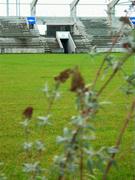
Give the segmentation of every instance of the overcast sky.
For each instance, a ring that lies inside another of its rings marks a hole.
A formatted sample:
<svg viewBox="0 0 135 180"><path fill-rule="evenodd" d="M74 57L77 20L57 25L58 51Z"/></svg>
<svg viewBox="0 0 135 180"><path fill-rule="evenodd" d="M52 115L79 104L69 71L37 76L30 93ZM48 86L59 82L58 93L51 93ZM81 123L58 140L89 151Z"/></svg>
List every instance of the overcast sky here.
<svg viewBox="0 0 135 180"><path fill-rule="evenodd" d="M68 16L70 15L70 11L69 4L73 1L71 0L38 0L36 11L37 11L37 16ZM77 7L77 15L80 16L106 16L106 10L107 8L105 4L106 3L110 0L80 0L79 4ZM19 14L22 16L30 16L30 2L31 4L32 0L20 0L21 5L20 6L20 10ZM14 16L16 15L16 0L9 0L9 3L11 3L9 6L9 15ZM6 16L7 13L5 12L7 11L6 0L0 0L0 16ZM121 15L124 11L124 10L128 8L124 3L122 3L122 5L116 7L116 16L121 16ZM130 0L120 0L120 2L128 2ZM90 4L92 5L87 5Z"/></svg>
<svg viewBox="0 0 135 180"><path fill-rule="evenodd" d="M36 9L36 15L39 16L45 16L43 17L50 16L70 16L70 9L69 4L74 0L38 0L37 6ZM108 1L110 0L80 0L79 4L77 7L77 15L80 16L84 17L87 16L99 17L103 16L107 16L106 12L107 8L106 3L110 2ZM18 6L16 6L16 0L9 0L10 5L9 6L9 15L12 16L16 16L16 10L17 10L19 15L22 16L29 16L31 15L30 10L30 2L31 4L32 0L20 0L20 8L17 9ZM117 5L115 9L116 9L116 16L120 16L125 14L124 11L126 8L127 10L129 9L129 5L125 5L131 0L121 0L118 2L122 5ZM7 6L6 4L7 0L0 0L0 16L6 16L7 14ZM44 34L46 26L40 25L38 27L40 31L41 34ZM133 14L135 14L134 11Z"/></svg>

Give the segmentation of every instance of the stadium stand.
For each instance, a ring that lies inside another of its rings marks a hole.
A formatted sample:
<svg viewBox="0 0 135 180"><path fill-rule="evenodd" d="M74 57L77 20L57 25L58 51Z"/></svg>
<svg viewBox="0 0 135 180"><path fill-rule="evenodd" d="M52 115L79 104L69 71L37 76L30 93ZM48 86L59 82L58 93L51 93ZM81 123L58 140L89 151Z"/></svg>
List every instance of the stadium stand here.
<svg viewBox="0 0 135 180"><path fill-rule="evenodd" d="M56 37L56 31L70 31L71 35L76 46L76 53L82 53L89 52L93 46L97 46L96 47L98 51L103 51L111 47L112 41L112 37L110 34L110 28L106 18L86 18L88 17L82 18L83 17L77 18L76 24L71 17L37 17L37 25L40 21L40 24L46 24L48 32L44 36L39 34L39 30L36 24L33 29L29 28L26 17L0 17L0 52L3 53L60 53L64 52L60 50L60 47ZM118 42L115 47L117 49L121 49Z"/></svg>
<svg viewBox="0 0 135 180"><path fill-rule="evenodd" d="M103 51L104 48L105 50L111 47L112 45L112 38L113 38L110 32L110 27L108 23L108 19L106 18L101 18L103 17L97 18L88 18L84 17L86 18L79 18L79 19L82 23L84 27L85 32L87 33L89 39L91 39L91 46L95 46L101 51ZM119 51L121 47L120 48L120 44L118 41L115 45L115 47L113 48L115 51ZM90 35L92 36L89 36Z"/></svg>
<svg viewBox="0 0 135 180"><path fill-rule="evenodd" d="M34 29L29 29L27 22L25 17L0 17L0 37L25 37L23 38L32 37L39 37L39 32L36 26L35 27Z"/></svg>
<svg viewBox="0 0 135 180"><path fill-rule="evenodd" d="M24 17L0 17L0 47L1 53L44 53L45 49L44 50L44 45L42 42L37 26L35 25L34 29L29 29L26 18Z"/></svg>

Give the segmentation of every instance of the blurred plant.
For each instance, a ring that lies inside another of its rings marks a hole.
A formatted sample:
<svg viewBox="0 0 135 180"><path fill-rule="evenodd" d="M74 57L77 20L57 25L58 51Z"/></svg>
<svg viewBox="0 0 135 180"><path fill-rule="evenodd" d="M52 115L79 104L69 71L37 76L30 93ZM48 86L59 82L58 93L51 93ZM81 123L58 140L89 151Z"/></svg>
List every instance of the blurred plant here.
<svg viewBox="0 0 135 180"><path fill-rule="evenodd" d="M23 146L25 153L26 157L26 161L23 167L23 171L28 174L30 179L45 179L45 169L41 167L41 160L44 156L45 144L45 132L44 127L50 125L50 120L52 107L55 102L60 96L59 87L63 84L70 79L71 81L70 91L75 94L76 100L77 114L71 117L70 122L70 128L64 127L63 131L63 135L57 137L56 140L58 144L62 145L63 151L61 154L54 157L55 167L58 174L58 180L74 179L78 179L82 180L96 177L99 170L103 173L103 180L106 180L108 174L111 167L114 163L116 154L119 152L122 139L126 129L130 121L134 117L135 105L135 98L124 121L115 144L113 147L100 147L99 149L95 149L93 143L95 139L95 127L93 127L93 120L96 119L96 115L102 107L104 105L108 104L108 102L100 100L103 92L108 86L115 76L120 72L124 73L125 79L127 84L124 90L127 94L134 94L135 90L135 73L128 75L124 72L123 67L127 60L134 54L135 50L135 30L132 30L131 24L126 14L126 17L120 17L121 27L118 32L113 39L112 46L105 55L98 69L93 81L90 85L85 83L84 78L81 73L77 66L73 68L67 69L63 71L57 76L54 78L55 82L54 89L50 89L47 84L45 86L43 90L47 98L48 102L48 107L46 113L42 116L37 117L37 124L40 128L40 136L41 138L35 141L30 141L31 127L31 122L33 111L33 107L27 107L23 113L24 119L21 123L24 129L25 139ZM121 44L125 51L122 55L118 57L112 56L112 50L116 43L121 40ZM97 85L100 79L104 79L101 85L97 87ZM105 75L108 73L108 76Z"/></svg>
<svg viewBox="0 0 135 180"><path fill-rule="evenodd" d="M43 176L44 169L41 166L40 160L42 153L43 152L45 148L44 149L44 144L41 140L31 141L30 138L32 130L30 124L31 126L31 120L33 112L33 108L32 107L28 107L23 111L24 121L20 123L24 129L25 141L23 144L23 148L25 153L25 161L23 165L23 172L24 172L28 175L29 179L37 179L42 180L46 179L45 176ZM38 161L36 161L36 158L35 158L38 154Z"/></svg>
<svg viewBox="0 0 135 180"><path fill-rule="evenodd" d="M63 132L63 136L57 136L57 142L64 145L64 153L61 155L54 158L55 163L58 168L59 175L58 179L61 180L72 178L77 176L81 180L85 178L89 169L89 173L94 176L95 175L94 170L99 169L103 171L105 163L109 158L109 153L114 160L115 155L118 151L122 138L129 122L133 115L134 109L134 101L131 109L129 112L128 116L125 121L122 129L116 143L115 147L106 148L102 147L98 150L94 150L93 147L92 142L95 138L94 129L92 125L92 121L95 117L104 102L99 102L99 98L108 85L119 71L121 71L124 64L133 53L132 50L115 60L115 63L110 63L112 67L112 72L109 76L107 80L103 83L99 89L96 89L96 85L100 75L102 75L99 73L102 69L100 65L96 78L91 86L86 85L82 76L77 67L70 71L71 82L71 86L70 90L76 94L77 102L78 115L72 117L71 122L73 129L64 128ZM109 160L108 164L106 168L103 179L106 179L109 170L113 162ZM106 56L105 63L109 64L108 63L108 56ZM55 78L56 82L60 75Z"/></svg>
<svg viewBox="0 0 135 180"><path fill-rule="evenodd" d="M44 180L47 178L44 176L46 169L42 168L41 163L41 161L43 157L45 149L45 138L44 134L45 128L47 125L50 125L51 109L56 99L60 96L58 91L60 83L56 83L54 88L53 90L49 90L48 85L46 84L43 90L48 100L48 108L46 113L45 114L45 115L37 117L36 127L37 125L41 131L37 134L40 134L40 139L38 139L31 141L31 137L33 129L32 130L31 124L33 123L32 120L33 111L34 111L33 107L27 107L23 112L23 121L19 124L21 124L24 130L24 134L25 140L23 144L23 149L25 153L25 162L23 165L23 172L24 172L28 175L28 179L37 180Z"/></svg>
<svg viewBox="0 0 135 180"><path fill-rule="evenodd" d="M122 27L119 33L119 37L117 36L109 51L106 54L97 72L94 80L90 87L86 85L82 76L77 67L70 71L71 81L71 86L70 90L76 94L77 101L78 115L71 118L72 129L64 128L63 132L63 136L57 136L57 142L64 145L64 153L54 158L55 163L58 168L59 175L58 179L61 180L69 179L73 179L76 177L81 180L85 179L88 172L87 170L88 168L91 175L97 175L93 173L95 169L99 169L103 171L103 168L106 162L107 164L105 170L103 174L103 180L105 180L110 169L114 161L115 156L119 149L123 136L128 125L130 121L134 116L135 104L135 100L133 100L131 107L119 133L116 143L114 147L106 148L102 147L98 150L94 150L93 147L92 142L95 138L94 133L94 129L92 125L92 121L95 117L99 110L101 106L102 102L99 102L99 98L109 84L119 71L123 71L123 67L129 57L133 55L135 51L134 44L134 34L131 29L128 32L126 28L127 37L127 41L123 43L123 37L125 34L124 27L131 26L131 24L128 17L121 17L120 20L122 23ZM119 38L121 37L122 46L126 51L123 56L121 56L118 58L113 58L111 55L112 49ZM108 68L113 70L109 76L101 86L98 90L96 87L97 83L102 73L105 77ZM125 79L131 87L132 86L134 92L134 73ZM59 79L60 74L55 80ZM108 156L110 153L110 158ZM108 155L106 152L107 149Z"/></svg>
<svg viewBox="0 0 135 180"><path fill-rule="evenodd" d="M4 163L0 162L0 180L7 180L7 178L3 172L3 168L2 168L4 165Z"/></svg>
<svg viewBox="0 0 135 180"><path fill-rule="evenodd" d="M94 173L94 169L97 167L96 164L101 168L106 158L103 153L105 149L103 148L100 149L96 151L93 149L92 142L95 139L94 130L91 119L95 117L93 116L96 114L99 107L99 102L98 104L96 93L91 90L85 83L83 78L78 68L76 67L72 70L70 70L71 82L71 86L70 90L76 94L77 102L78 115L74 116L71 118L71 122L73 129L65 128L64 128L63 132L63 136L58 136L57 139L57 143L65 145L64 146L64 152L63 154L59 156L55 156L54 161L57 166L59 174L59 180L65 179L69 179L69 176L73 178L73 177L77 176L78 177L82 180L86 173L87 173L86 169L93 174ZM57 80L60 75L55 78L56 82Z"/></svg>

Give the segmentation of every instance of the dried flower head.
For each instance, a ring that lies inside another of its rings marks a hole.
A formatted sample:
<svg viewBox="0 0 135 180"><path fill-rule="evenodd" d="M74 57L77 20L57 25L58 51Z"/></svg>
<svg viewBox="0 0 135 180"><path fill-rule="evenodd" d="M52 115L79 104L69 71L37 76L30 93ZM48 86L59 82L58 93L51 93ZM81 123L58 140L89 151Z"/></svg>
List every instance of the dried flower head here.
<svg viewBox="0 0 135 180"><path fill-rule="evenodd" d="M60 81L58 82L64 83L69 77L71 73L71 69L67 69L63 71L58 75L59 76L54 77L55 81Z"/></svg>
<svg viewBox="0 0 135 180"><path fill-rule="evenodd" d="M127 24L127 25L131 26L131 23L128 16L127 18L126 15L124 18L122 15L122 18L121 16L119 20L125 24Z"/></svg>
<svg viewBox="0 0 135 180"><path fill-rule="evenodd" d="M31 119L33 112L33 107L27 107L23 112L24 117L30 119Z"/></svg>
<svg viewBox="0 0 135 180"><path fill-rule="evenodd" d="M131 44L127 42L128 43L124 43L122 44L123 48L127 49L130 48L131 48Z"/></svg>
<svg viewBox="0 0 135 180"><path fill-rule="evenodd" d="M72 76L71 89L70 90L74 92L78 92L78 90L84 90L85 86L84 80L81 74L78 69L79 68L75 68L75 70L73 72Z"/></svg>

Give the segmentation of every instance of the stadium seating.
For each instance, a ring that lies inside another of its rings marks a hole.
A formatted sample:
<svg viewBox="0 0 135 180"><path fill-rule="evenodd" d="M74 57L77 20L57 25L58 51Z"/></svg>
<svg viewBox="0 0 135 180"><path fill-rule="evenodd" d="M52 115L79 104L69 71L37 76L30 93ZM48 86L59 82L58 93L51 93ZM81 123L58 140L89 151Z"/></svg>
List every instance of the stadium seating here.
<svg viewBox="0 0 135 180"><path fill-rule="evenodd" d="M1 53L40 53L44 53L46 50L43 43L41 38L40 37L39 32L36 25L35 25L34 29L29 29L29 27L28 25L25 17L0 17L0 47Z"/></svg>
<svg viewBox="0 0 135 180"><path fill-rule="evenodd" d="M34 29L29 29L28 25L27 24L26 18L24 17L1 17L0 20L0 37L25 37L23 38L32 37L37 37L39 36L39 32L36 26L35 27Z"/></svg>
<svg viewBox="0 0 135 180"><path fill-rule="evenodd" d="M26 53L30 52L35 53L49 53L53 52L57 53L61 53L61 50L58 43L56 39L56 37L52 37L44 36L40 35L36 24L33 29L29 29L29 25L27 23L26 17L0 17L0 53L19 53L21 52ZM83 17L77 18L76 24L71 17L48 17L44 18L42 17L37 17L37 22L38 20L41 24L58 25L67 25L71 26L72 31L71 34L73 39L76 46L76 52L78 53L89 52L92 48L94 45L98 50L102 51L106 50L106 49L111 47L112 43L112 37L110 34L110 28L107 21L107 18L103 18ZM119 41L115 46L115 48L120 49Z"/></svg>
<svg viewBox="0 0 135 180"><path fill-rule="evenodd" d="M89 38L89 35L91 35L90 39L92 37L91 45L101 49L105 48L106 49L111 47L112 43L112 37L110 33L110 28L108 24L107 18L102 18L103 17L99 18L79 18L79 19L82 23L84 26L84 28ZM117 44L116 42L115 48L121 48L120 45L119 41Z"/></svg>

